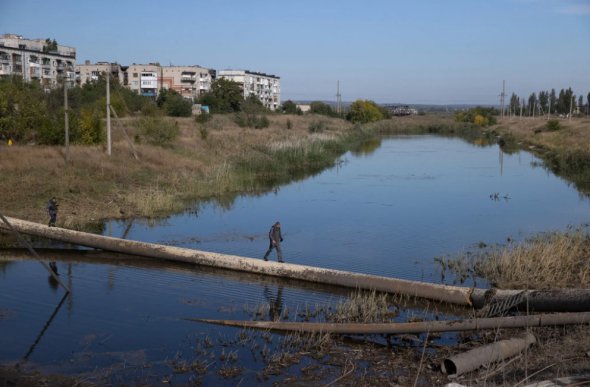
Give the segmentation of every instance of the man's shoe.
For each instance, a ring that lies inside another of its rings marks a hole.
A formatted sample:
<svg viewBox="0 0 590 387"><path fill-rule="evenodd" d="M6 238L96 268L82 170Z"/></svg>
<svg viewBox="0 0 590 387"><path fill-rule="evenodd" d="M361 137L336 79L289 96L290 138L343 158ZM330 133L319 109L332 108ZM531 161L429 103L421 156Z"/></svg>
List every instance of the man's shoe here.
<svg viewBox="0 0 590 387"><path fill-rule="evenodd" d="M264 261L268 261L268 258L267 257L263 257L263 258Z"/></svg>

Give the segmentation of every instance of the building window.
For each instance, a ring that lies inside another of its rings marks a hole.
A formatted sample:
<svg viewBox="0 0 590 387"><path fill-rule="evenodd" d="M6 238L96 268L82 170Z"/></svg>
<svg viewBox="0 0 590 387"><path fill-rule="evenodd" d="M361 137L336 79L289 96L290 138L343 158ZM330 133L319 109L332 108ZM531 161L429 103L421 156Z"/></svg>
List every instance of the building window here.
<svg viewBox="0 0 590 387"><path fill-rule="evenodd" d="M138 77L138 73L133 73L133 77L136 78Z"/></svg>

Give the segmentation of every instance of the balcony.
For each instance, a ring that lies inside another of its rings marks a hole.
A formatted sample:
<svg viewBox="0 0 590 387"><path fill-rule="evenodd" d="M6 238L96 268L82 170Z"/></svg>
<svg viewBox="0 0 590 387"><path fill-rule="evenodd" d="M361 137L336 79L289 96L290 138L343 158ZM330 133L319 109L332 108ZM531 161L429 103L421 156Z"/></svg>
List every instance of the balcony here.
<svg viewBox="0 0 590 387"><path fill-rule="evenodd" d="M0 75L8 75L12 74L12 70L10 65L8 64L0 64Z"/></svg>
<svg viewBox="0 0 590 387"><path fill-rule="evenodd" d="M196 77L194 76L186 75L182 75L181 78L181 82L188 82L192 83L196 81Z"/></svg>
<svg viewBox="0 0 590 387"><path fill-rule="evenodd" d="M28 70L30 70L30 77L33 78L40 78L41 76L41 69L38 67L32 67Z"/></svg>

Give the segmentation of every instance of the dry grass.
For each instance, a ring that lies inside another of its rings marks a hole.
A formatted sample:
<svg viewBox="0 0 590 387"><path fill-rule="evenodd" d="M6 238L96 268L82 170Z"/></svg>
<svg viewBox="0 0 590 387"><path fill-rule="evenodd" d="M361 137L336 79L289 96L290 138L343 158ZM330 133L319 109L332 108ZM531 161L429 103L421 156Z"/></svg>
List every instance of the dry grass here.
<svg viewBox="0 0 590 387"><path fill-rule="evenodd" d="M562 129L555 131L550 131L546 130L547 118L508 118L491 128L500 131L509 131L520 141L526 144L544 149L559 150L577 150L585 152L590 152L590 119L586 117L570 119L552 117L552 119L557 119Z"/></svg>
<svg viewBox="0 0 590 387"><path fill-rule="evenodd" d="M328 134L323 137L308 133L309 124L319 117L270 115L270 128L260 129L240 129L233 121L231 116L217 115L206 124L207 138L200 135L199 126L192 118L168 118L180 127L180 136L168 147L152 146L143 141L133 143L141 159L136 162L118 124L113 121L113 140L112 157L107 156L103 146L70 146L70 163L65 163L64 148L16 144L11 147L0 145L0 190L4 205L0 210L2 214L46 223L45 202L54 194L60 202L58 225L76 228L107 218L159 216L182 210L188 202L258 188L245 185L243 177L235 174L235 161L267 157L278 147L322 141L348 129L350 125L346 121L322 117L328 124ZM125 118L124 123L131 139L141 140L136 118ZM291 120L291 129L287 129L287 120Z"/></svg>
<svg viewBox="0 0 590 387"><path fill-rule="evenodd" d="M585 232L581 230L576 230L564 233L554 232L536 236L517 245L496 249L480 258L475 262L475 273L489 280L497 286L503 288L531 288L536 289L562 287L590 287L590 240Z"/></svg>

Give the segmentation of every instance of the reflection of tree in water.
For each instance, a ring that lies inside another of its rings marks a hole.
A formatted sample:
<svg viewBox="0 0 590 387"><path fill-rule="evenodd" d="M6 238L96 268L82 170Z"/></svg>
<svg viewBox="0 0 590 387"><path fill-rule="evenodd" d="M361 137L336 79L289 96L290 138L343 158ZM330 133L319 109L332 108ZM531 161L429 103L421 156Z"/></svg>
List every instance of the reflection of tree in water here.
<svg viewBox="0 0 590 387"><path fill-rule="evenodd" d="M356 148L351 151L352 155L358 156L369 155L375 152L381 145L381 138L373 138L362 143Z"/></svg>
<svg viewBox="0 0 590 387"><path fill-rule="evenodd" d="M264 284L264 288L264 295L269 304L269 317L272 321L280 319L282 314L283 302L283 295L282 297L283 289L283 285L278 285L275 297L268 285Z"/></svg>
<svg viewBox="0 0 590 387"><path fill-rule="evenodd" d="M0 262L0 270L2 273L6 273L6 269L7 269L9 265L13 264L14 263L10 261L6 261L4 262Z"/></svg>

